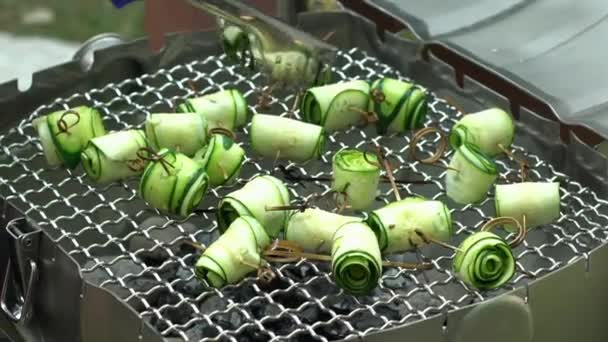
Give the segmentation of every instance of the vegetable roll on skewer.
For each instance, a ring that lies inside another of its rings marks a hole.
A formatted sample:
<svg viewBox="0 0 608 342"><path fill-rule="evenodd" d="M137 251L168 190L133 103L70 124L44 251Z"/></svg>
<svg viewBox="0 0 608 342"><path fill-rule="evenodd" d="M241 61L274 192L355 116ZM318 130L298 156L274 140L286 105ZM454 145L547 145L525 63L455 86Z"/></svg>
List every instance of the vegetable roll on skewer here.
<svg viewBox="0 0 608 342"><path fill-rule="evenodd" d="M396 132L398 133L422 127L427 111L427 100L425 91L421 88L413 84L395 79L387 78L383 78L372 83L370 92L371 96L371 100L369 103L368 111L375 113L378 117L377 128L378 134L384 134L388 132Z"/></svg>
<svg viewBox="0 0 608 342"><path fill-rule="evenodd" d="M178 112L189 113L196 113L201 115L206 119L208 130L219 127L232 131L239 127L243 126L248 120L249 112L246 100L238 90L234 89L224 90L209 94L200 97L188 99L178 107Z"/></svg>
<svg viewBox="0 0 608 342"><path fill-rule="evenodd" d="M265 175L263 176L257 176L240 189L233 192L222 198L218 206L218 224L221 231L226 230L229 225L237 218L241 216L252 216L264 227L267 233L271 238L275 238L285 228L290 212L288 211L279 211L267 210L274 206L282 206L289 205L290 201L290 197L289 192L285 185L278 179L272 176Z"/></svg>
<svg viewBox="0 0 608 342"><path fill-rule="evenodd" d="M100 114L96 109L84 106L80 106L67 110L54 112L38 118L33 121L33 125L39 136L47 163L52 167L64 165L72 170L79 164L82 150L85 148L90 139L106 134L106 132Z"/></svg>
<svg viewBox="0 0 608 342"><path fill-rule="evenodd" d="M237 144L231 137L223 134L213 134L210 139L208 145L204 147L196 153L194 160L200 163L205 169L209 177L209 181L212 186L216 186L233 183L238 177L243 163L245 159L245 152L242 147Z"/></svg>
<svg viewBox="0 0 608 342"><path fill-rule="evenodd" d="M199 150L207 144L207 124L205 119L200 115L193 113L173 113L171 114L151 114L145 124L145 131L149 141L154 150L159 150L163 148L167 148L184 154L191 157Z"/></svg>
<svg viewBox="0 0 608 342"><path fill-rule="evenodd" d="M322 126L327 130L336 130L348 128L361 120L361 111L367 110L369 99L369 84L361 80L354 80L352 81L311 88L306 92L301 102L300 111L304 120L311 123Z"/></svg>
<svg viewBox="0 0 608 342"><path fill-rule="evenodd" d="M456 149L464 143L467 143L478 146L479 150L489 156L495 156L503 152L500 146L507 148L512 144L515 134L515 125L513 120L508 113L498 108L493 108L482 111L466 115L457 122L452 129L449 138L451 146Z"/></svg>
<svg viewBox="0 0 608 342"><path fill-rule="evenodd" d="M302 212L296 212L292 214L285 229L285 239L296 243L304 249L302 250L318 253L326 253L331 251L332 239L337 229L347 222L352 222L361 221L361 219L356 217L339 215L319 209L308 208Z"/></svg>
<svg viewBox="0 0 608 342"><path fill-rule="evenodd" d="M504 184L496 184L495 199L496 216L514 217L523 226L523 217L525 216L525 224L527 228L531 228L550 223L556 220L560 217L560 184L548 182L522 182L524 183ZM506 225L508 230L514 230L513 225Z"/></svg>
<svg viewBox="0 0 608 342"><path fill-rule="evenodd" d="M257 114L253 116L250 134L251 146L256 152L264 157L271 158L280 158L289 159L296 162L304 162L313 159L319 159L324 149L325 139L325 132L323 127L287 118L271 115L261 114Z"/></svg>
<svg viewBox="0 0 608 342"><path fill-rule="evenodd" d="M102 136L91 139L84 150L81 155L84 170L90 178L99 183L104 183L122 180L129 177L142 174L146 161L140 158L138 154L140 150L148 147L148 142L143 131L139 130L128 130L115 132Z"/></svg>
<svg viewBox="0 0 608 342"><path fill-rule="evenodd" d="M210 285L217 288L221 287L227 284L233 284L243 279L245 276L263 265L264 261L261 257L261 251L267 247L271 242L263 227L253 217L247 216L243 216L235 219L221 236L206 249L195 265L195 275L200 280L206 279Z"/></svg>
<svg viewBox="0 0 608 342"><path fill-rule="evenodd" d="M456 202L462 204L467 204L479 202L485 198L488 191L494 183L498 176L498 172L496 165L492 159L480 151L478 147L471 144L465 143L456 150L449 165L451 167L446 171L445 182L447 196Z"/></svg>
<svg viewBox="0 0 608 342"><path fill-rule="evenodd" d="M360 210L367 209L375 200L380 177L380 168L378 159L376 155L370 154L357 150L341 150L334 155L332 164L333 176L332 189L337 192L337 200L340 205L345 203L355 210Z"/></svg>

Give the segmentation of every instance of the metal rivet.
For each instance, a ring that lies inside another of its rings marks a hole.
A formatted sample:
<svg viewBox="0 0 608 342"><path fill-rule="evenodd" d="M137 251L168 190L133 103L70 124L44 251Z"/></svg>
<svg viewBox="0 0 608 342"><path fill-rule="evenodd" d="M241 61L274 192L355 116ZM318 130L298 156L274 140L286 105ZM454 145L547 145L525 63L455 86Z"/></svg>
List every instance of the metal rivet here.
<svg viewBox="0 0 608 342"><path fill-rule="evenodd" d="M31 238L28 238L24 239L24 246L26 247L30 247L32 246L32 242Z"/></svg>

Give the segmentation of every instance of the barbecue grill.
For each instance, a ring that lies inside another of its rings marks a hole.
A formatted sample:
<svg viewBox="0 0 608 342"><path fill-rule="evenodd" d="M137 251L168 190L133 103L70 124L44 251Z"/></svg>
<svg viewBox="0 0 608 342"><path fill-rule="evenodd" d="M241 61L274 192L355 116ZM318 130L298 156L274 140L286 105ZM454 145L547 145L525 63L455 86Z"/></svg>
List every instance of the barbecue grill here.
<svg viewBox="0 0 608 342"><path fill-rule="evenodd" d="M350 296L336 286L328 264L304 259L294 263L271 264L277 278L270 283L259 282L254 275L234 285L215 290L195 279L192 269L199 252L187 242L209 244L220 235L214 215L206 210L181 219L165 215L148 206L137 195L137 178L102 186L93 184L82 170L48 169L31 120L47 113L86 104L99 109L109 130L141 128L148 114L170 111L185 98L231 87L242 91L254 113L262 112L255 102L261 74L246 75L223 55L215 31L168 35L160 53L147 50L145 40L123 42L112 36L104 36L106 48L92 52L96 41L88 43L80 59L34 74L31 88L20 93L15 82L0 85L0 195L0 261L3 283L1 301L6 333L17 341L331 341L355 339L374 341L607 341L608 332L603 321L608 313L608 269L608 208L606 179L608 160L594 148L608 137L607 120L576 107L559 106L534 92L539 88L516 77L509 78L474 58L474 51L459 50L428 28L428 44L385 31L380 40L375 23L350 10L298 14L299 28L320 37L335 30L329 41L340 49L332 70L338 80L389 77L416 82L431 91L427 124L448 131L461 115L495 105L512 111L518 120L514 151L529 160L531 180L561 182L561 217L554 223L530 231L522 244L513 250L518 262L515 276L503 289L479 292L460 281L451 270L454 252L433 244L389 258L398 261L428 261L434 266L428 271L386 267L377 288L367 296ZM331 177L331 156L342 147L381 146L386 154L398 161L394 176L427 180L429 184L399 184L402 195L419 195L447 202L456 226L453 242L457 244L495 215L491 196L477 205L457 205L446 198L442 177L446 170L409 160L410 134L379 136L371 129L353 128L331 134L321 160L305 164L283 163L292 174ZM238 184L211 189L199 208L215 209L220 198L258 174L272 174L284 180L296 201L330 191L330 184L324 181L294 182L271 161L259 159L248 147L248 125L236 135L248 152ZM273 94L269 113L287 116L295 95L278 91ZM382 0L383 9L408 20L412 27L424 24L415 14L393 10L400 2ZM505 157L498 160L501 176L515 177L519 165ZM422 141L417 148L420 155L432 155L439 136ZM382 184L377 207L393 199L390 185ZM440 161L447 165L450 153Z"/></svg>

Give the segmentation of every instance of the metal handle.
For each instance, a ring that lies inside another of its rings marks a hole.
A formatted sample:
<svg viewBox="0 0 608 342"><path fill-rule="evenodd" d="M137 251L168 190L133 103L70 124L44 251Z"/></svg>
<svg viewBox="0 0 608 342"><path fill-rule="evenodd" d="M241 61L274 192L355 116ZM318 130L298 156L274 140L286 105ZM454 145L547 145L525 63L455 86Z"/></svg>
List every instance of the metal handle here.
<svg viewBox="0 0 608 342"><path fill-rule="evenodd" d="M9 260L7 267L2 289L0 296L0 307L7 317L14 323L20 323L25 324L32 318L32 305L34 298L35 291L33 290L35 283L38 278L38 267L36 262L30 259L30 274L26 291L25 298L22 298L22 305L17 304L11 305L17 308L13 311L11 310L7 300L9 286L15 286L15 280L12 276L11 267L11 260Z"/></svg>
<svg viewBox="0 0 608 342"><path fill-rule="evenodd" d="M9 236L9 256L5 274L0 295L0 307L9 320L15 323L24 324L28 322L33 315L33 306L35 294L36 284L39 274L39 270L37 262L38 258L40 234L40 230L32 228L24 218L18 218L10 221L6 226L6 231Z"/></svg>

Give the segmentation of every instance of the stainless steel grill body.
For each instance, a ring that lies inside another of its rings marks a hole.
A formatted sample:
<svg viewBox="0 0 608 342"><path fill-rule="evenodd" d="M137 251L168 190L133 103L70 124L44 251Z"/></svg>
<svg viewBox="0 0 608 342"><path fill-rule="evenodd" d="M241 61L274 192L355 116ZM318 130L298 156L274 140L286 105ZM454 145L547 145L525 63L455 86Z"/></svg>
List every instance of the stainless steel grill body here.
<svg viewBox="0 0 608 342"><path fill-rule="evenodd" d="M530 291L530 281L582 264L588 271L590 256L608 237L608 202L600 190L582 182L579 172L568 172L552 153L561 147L544 148L532 123L519 124L515 150L531 162L531 180L561 181L562 215L556 223L530 231L525 242L514 251L518 261L516 276L503 290L480 292L466 286L451 271L453 253L438 246L425 246L418 251L390 257L406 261L427 260L433 262L434 270L421 272L387 267L378 287L369 296L355 297L343 293L334 283L327 264L303 260L295 264L273 265L278 277L271 285L260 285L253 276L222 289L212 289L194 279L192 267L198 256L197 251L182 242L195 241L208 245L220 234L212 214L196 213L183 220L163 215L145 204L137 195L138 178L103 186L92 184L82 170L47 169L31 120L48 112L84 104L99 108L108 129L117 130L141 126L150 113L169 112L185 98L224 88L239 88L252 105L256 100L255 88L261 85L261 75L245 75L236 67L226 65L224 56L214 53L145 74L44 102L9 130L0 133L0 196L23 213L31 224L41 228L49 240L76 261L85 280L97 286L80 288L83 297L98 287L106 289L130 307L128 318L138 326L134 335L146 339L156 334L175 341L308 340L330 341L358 337L379 338L392 336L388 328L430 326L429 340L448 335L465 336L452 326L466 326L464 316L481 302L494 298L521 298L524 307L534 303L535 296ZM492 195L478 205L459 206L446 198L442 177L443 169L412 162L408 159L410 135L377 136L372 128L354 128L331 134L322 160L300 165L284 163L286 167L304 175L331 176L331 157L339 148L379 145L400 163L395 177L431 180L432 184L400 186L401 195L420 195L444 201L452 208L456 235L452 242L456 245L494 215ZM393 77L418 81L433 91L427 123L447 131L462 114L443 99L441 93L460 99L463 93L441 78L446 73L441 65L422 66L414 62L399 70L372 56L377 51L343 46L333 70L339 79ZM249 147L246 128L236 135L248 153L238 185L211 189L199 208L214 208L221 197L261 172L282 176L270 161L259 159ZM95 324L93 303L104 303L97 294L80 305L83 340L104 340ZM317 181L304 183L286 182L295 200L329 191L329 183ZM269 113L286 115L294 98L291 94L275 93ZM479 97L493 98L485 89L475 86L463 106L468 109L481 108ZM502 176L513 178L518 172L517 164L503 157L498 162ZM376 208L394 199L388 184L382 184ZM371 32L362 21L340 33ZM428 140L419 145L420 153L429 155L437 142ZM349 14L334 15L337 20L356 20ZM521 120L542 120L524 111ZM400 55L382 52L388 61ZM444 155L441 162L446 165L452 153ZM435 74L416 77L427 71ZM368 46L380 43L371 39ZM568 286L576 285L571 279Z"/></svg>

